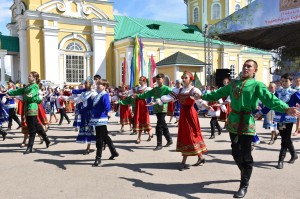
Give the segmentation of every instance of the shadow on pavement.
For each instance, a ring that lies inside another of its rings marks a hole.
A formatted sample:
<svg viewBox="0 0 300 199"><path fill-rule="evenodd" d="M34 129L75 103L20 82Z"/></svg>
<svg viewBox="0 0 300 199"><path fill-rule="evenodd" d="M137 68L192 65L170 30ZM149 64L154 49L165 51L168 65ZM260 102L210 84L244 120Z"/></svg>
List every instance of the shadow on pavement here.
<svg viewBox="0 0 300 199"><path fill-rule="evenodd" d="M92 164L94 160L95 159L79 160L61 160L45 159L38 159L34 161L38 162L42 162L47 164L51 164L56 166L61 169L65 170L67 169L66 165L92 165Z"/></svg>
<svg viewBox="0 0 300 199"><path fill-rule="evenodd" d="M235 182L239 182L239 180L227 180L211 181L203 182L188 184L162 184L147 182L137 179L122 177L119 178L132 182L133 182L133 186L136 187L144 188L145 189L159 192L163 192L180 196L184 198L190 199L194 199L198 198L190 195L193 194L200 193L221 194L226 194L231 195L235 193L235 191L225 190L214 188L209 188L206 186L217 184L230 183Z"/></svg>

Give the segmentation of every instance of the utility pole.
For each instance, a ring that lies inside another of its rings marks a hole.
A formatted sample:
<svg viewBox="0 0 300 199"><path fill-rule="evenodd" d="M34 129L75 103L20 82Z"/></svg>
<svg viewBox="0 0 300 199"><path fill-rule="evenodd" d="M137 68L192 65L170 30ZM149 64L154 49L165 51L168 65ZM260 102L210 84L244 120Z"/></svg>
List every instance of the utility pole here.
<svg viewBox="0 0 300 199"><path fill-rule="evenodd" d="M210 85L214 85L213 70L213 45L212 40L210 37L208 32L209 30L210 25L206 24L205 26L204 35L203 33L204 39L204 51L206 66L206 84L212 86Z"/></svg>

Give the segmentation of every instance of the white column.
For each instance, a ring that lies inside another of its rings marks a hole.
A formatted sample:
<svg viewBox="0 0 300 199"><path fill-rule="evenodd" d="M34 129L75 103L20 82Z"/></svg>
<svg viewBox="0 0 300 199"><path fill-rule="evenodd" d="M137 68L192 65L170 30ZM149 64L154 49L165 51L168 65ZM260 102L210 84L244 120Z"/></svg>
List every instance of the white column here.
<svg viewBox="0 0 300 199"><path fill-rule="evenodd" d="M243 61L243 56L244 55L240 54L238 56L238 66L235 68L237 72L236 71L237 75L240 75L238 74L242 71Z"/></svg>
<svg viewBox="0 0 300 199"><path fill-rule="evenodd" d="M222 69L228 68L229 66L228 67L228 62L229 58L228 60L229 56L228 58L228 53L222 52Z"/></svg>
<svg viewBox="0 0 300 199"><path fill-rule="evenodd" d="M87 76L90 76L91 78L90 65L90 57L92 56L88 55L86 57L86 64L87 72Z"/></svg>
<svg viewBox="0 0 300 199"><path fill-rule="evenodd" d="M54 22L54 26L48 26L48 20L44 20L44 27L43 31L44 35L44 59L45 75L45 79L54 82L55 84L59 84L59 77L57 74L58 71L61 70L58 66L59 66L58 61L59 56L58 51L58 30L57 25L56 27Z"/></svg>
<svg viewBox="0 0 300 199"><path fill-rule="evenodd" d="M164 48L162 47L160 48L159 49L159 59L160 61L164 59L165 58L164 53Z"/></svg>
<svg viewBox="0 0 300 199"><path fill-rule="evenodd" d="M191 24L190 15L190 1L189 0L185 1L187 2L187 24ZM200 15L200 10L199 13Z"/></svg>
<svg viewBox="0 0 300 199"><path fill-rule="evenodd" d="M114 51L115 57L115 64L114 62L115 68L115 73L116 73L115 77L116 77L115 81L115 85L120 85L121 81L120 81L122 78L122 69L120 67L121 64L119 64L119 57L118 50L115 49Z"/></svg>
<svg viewBox="0 0 300 199"><path fill-rule="evenodd" d="M207 17L208 13L207 11L209 8L207 6L207 0L203 0L202 7L202 30L206 29L205 28L205 26L208 22L207 21L208 15Z"/></svg>
<svg viewBox="0 0 300 199"><path fill-rule="evenodd" d="M66 80L65 77L65 64L64 53L65 52L61 51L58 56L59 58L59 66L60 70L58 71L59 83L61 83L65 81Z"/></svg>
<svg viewBox="0 0 300 199"><path fill-rule="evenodd" d="M6 85L5 78L5 55L1 53L1 84Z"/></svg>
<svg viewBox="0 0 300 199"><path fill-rule="evenodd" d="M180 79L179 76L180 75L179 72L179 67L177 66L175 66L174 73L174 82L179 79Z"/></svg>
<svg viewBox="0 0 300 199"><path fill-rule="evenodd" d="M20 69L19 69L21 77L21 83L24 84L24 83L27 84L28 82L28 76L29 72L28 65L28 51L27 36L26 23L25 19L19 18L18 17L19 28L20 28L18 32L19 36L19 40L20 58Z"/></svg>
<svg viewBox="0 0 300 199"><path fill-rule="evenodd" d="M106 30L103 26L101 30L98 30L98 26L97 25L93 25L93 32L92 36L93 46L93 75L98 74L104 79L105 78L106 79L106 35Z"/></svg>
<svg viewBox="0 0 300 199"><path fill-rule="evenodd" d="M228 3L228 15L229 15L233 12L232 9L232 5L231 0L229 0Z"/></svg>

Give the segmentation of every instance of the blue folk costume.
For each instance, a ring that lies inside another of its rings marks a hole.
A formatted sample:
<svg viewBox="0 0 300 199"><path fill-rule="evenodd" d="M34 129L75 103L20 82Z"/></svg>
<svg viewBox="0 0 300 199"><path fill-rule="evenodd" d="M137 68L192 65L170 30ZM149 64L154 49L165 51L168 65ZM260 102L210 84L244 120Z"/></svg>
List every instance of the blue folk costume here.
<svg viewBox="0 0 300 199"><path fill-rule="evenodd" d="M73 125L74 128L79 128L81 124L81 117L80 110L81 110L83 106L82 102L78 102L78 103L75 102L76 106L75 104L74 113L75 115ZM73 90L72 91L72 97L74 98L78 97L83 93L81 92L86 92L86 89L75 89Z"/></svg>
<svg viewBox="0 0 300 199"><path fill-rule="evenodd" d="M93 103L89 104L89 108L92 112L92 117L90 121L90 125L95 127L96 135L96 145L97 149L95 161L93 165L94 166L98 166L101 162L103 143L107 144L111 153L111 157L108 159L114 159L114 158L119 156L119 155L115 148L111 139L108 134L107 126L108 120L108 113L111 109L109 95L106 91L103 91L98 93L96 97L94 97Z"/></svg>
<svg viewBox="0 0 300 199"><path fill-rule="evenodd" d="M286 155L288 149L291 155L291 159L288 163L294 163L294 162L298 157L295 149L291 139L291 134L293 126L294 123L297 122L297 118L286 114L286 113L275 112L275 116L273 120L278 123L278 129L282 138L281 141L281 148L279 156L278 167L276 168L282 169L283 167L283 162ZM275 96L281 100L289 105L289 107L295 107L297 103L300 104L300 92L290 87L288 88L282 88L277 90L275 94ZM265 107L261 112L263 113L261 114L267 114L270 110L269 108Z"/></svg>
<svg viewBox="0 0 300 199"><path fill-rule="evenodd" d="M4 141L6 138L7 133L2 129L2 123L7 122L8 120L8 115L4 108L2 101L3 97L4 99L6 94L0 94L0 133L2 136Z"/></svg>
<svg viewBox="0 0 300 199"><path fill-rule="evenodd" d="M94 91L84 91L86 92L82 92L80 96L77 98L75 100L76 103L82 103L82 106L80 110L79 108L79 113L81 117L80 127L79 129L79 133L76 140L77 143L95 143L95 134L93 130L93 127L89 125L89 123L91 119L92 114L92 110L89 108L93 103L93 99L96 95L97 93Z"/></svg>

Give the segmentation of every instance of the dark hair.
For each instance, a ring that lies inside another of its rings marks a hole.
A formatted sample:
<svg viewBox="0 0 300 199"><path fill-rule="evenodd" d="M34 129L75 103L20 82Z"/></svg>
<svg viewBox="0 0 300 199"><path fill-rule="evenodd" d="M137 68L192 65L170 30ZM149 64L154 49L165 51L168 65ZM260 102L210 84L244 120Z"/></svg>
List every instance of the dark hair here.
<svg viewBox="0 0 300 199"><path fill-rule="evenodd" d="M93 78L95 81L96 77L97 79L101 79L101 76L97 74L96 75L95 74Z"/></svg>
<svg viewBox="0 0 300 199"><path fill-rule="evenodd" d="M32 71L30 72L36 80L36 83L39 84L40 82L40 78L39 73L36 72L36 71Z"/></svg>
<svg viewBox="0 0 300 199"><path fill-rule="evenodd" d="M293 76L291 74L287 73L286 73L282 75L281 78L288 79L291 81L293 80Z"/></svg>
<svg viewBox="0 0 300 199"><path fill-rule="evenodd" d="M105 79L100 79L99 82L98 80L96 84L98 85L102 85L106 87L105 88L109 87L109 82Z"/></svg>
<svg viewBox="0 0 300 199"><path fill-rule="evenodd" d="M160 73L156 75L155 78L164 78L166 76L162 73Z"/></svg>
<svg viewBox="0 0 300 199"><path fill-rule="evenodd" d="M247 60L243 63L252 62L255 64L255 68L258 68L258 65L256 61L252 59L249 59Z"/></svg>
<svg viewBox="0 0 300 199"><path fill-rule="evenodd" d="M147 78L145 76L141 76L140 78L143 82L147 82Z"/></svg>

